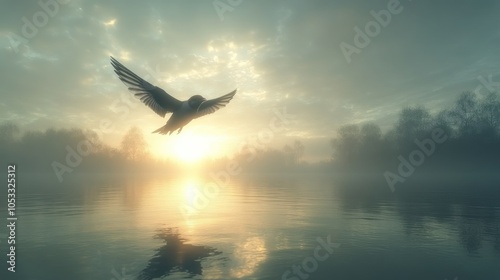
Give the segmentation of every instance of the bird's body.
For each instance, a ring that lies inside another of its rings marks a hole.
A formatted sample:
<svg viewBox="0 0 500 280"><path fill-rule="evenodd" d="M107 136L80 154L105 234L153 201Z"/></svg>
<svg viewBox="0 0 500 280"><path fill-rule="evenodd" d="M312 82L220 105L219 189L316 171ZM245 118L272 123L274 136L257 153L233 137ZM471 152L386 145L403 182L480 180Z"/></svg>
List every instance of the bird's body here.
<svg viewBox="0 0 500 280"><path fill-rule="evenodd" d="M152 132L155 133L170 134L177 129L179 134L183 127L196 118L212 113L228 104L235 94L236 90L229 93L218 98L208 100L200 95L195 95L185 101L181 101L171 96L162 89L151 84L138 76L111 56L111 63L120 79L127 85L129 90L134 92L135 96L139 97L141 101L159 115L163 117L168 113L172 113L172 115L164 126Z"/></svg>
<svg viewBox="0 0 500 280"><path fill-rule="evenodd" d="M152 132L155 133L166 134L175 130L179 129L179 133L181 132L182 128L190 122L194 117L196 110L190 107L188 101L183 101L181 107L176 111L174 111L172 115L164 126Z"/></svg>

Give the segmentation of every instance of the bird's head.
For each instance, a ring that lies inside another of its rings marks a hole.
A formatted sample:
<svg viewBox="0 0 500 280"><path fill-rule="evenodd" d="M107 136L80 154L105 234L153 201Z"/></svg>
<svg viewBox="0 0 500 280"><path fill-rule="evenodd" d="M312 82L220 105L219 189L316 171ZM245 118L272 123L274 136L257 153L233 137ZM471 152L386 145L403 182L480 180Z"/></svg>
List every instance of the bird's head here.
<svg viewBox="0 0 500 280"><path fill-rule="evenodd" d="M206 99L200 95L194 95L188 99L188 103L189 105L192 109L196 109L200 106L202 102L206 101Z"/></svg>

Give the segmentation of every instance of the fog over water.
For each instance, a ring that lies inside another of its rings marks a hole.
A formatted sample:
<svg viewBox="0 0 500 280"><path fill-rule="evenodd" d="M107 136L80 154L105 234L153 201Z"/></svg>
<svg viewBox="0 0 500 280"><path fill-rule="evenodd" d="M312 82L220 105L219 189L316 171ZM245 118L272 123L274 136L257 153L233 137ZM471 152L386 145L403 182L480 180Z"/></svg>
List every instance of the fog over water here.
<svg viewBox="0 0 500 280"><path fill-rule="evenodd" d="M431 280L500 279L500 62L498 54L500 0L372 0L299 0L205 1L55 0L23 1L5 0L0 3L0 73L0 247L0 280L139 280L168 279L275 280L338 279ZM194 119L170 136L151 133L166 123L177 107L211 113ZM214 107L208 101L235 90Z"/></svg>

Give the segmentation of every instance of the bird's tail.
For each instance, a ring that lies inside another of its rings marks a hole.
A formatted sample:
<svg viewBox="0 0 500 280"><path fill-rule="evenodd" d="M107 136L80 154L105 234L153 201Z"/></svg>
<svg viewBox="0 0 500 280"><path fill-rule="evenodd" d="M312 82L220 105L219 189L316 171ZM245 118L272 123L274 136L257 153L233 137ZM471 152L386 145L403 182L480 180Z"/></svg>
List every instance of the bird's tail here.
<svg viewBox="0 0 500 280"><path fill-rule="evenodd" d="M169 124L165 124L165 125L152 132L153 133L158 133L163 135L170 134L174 131Z"/></svg>

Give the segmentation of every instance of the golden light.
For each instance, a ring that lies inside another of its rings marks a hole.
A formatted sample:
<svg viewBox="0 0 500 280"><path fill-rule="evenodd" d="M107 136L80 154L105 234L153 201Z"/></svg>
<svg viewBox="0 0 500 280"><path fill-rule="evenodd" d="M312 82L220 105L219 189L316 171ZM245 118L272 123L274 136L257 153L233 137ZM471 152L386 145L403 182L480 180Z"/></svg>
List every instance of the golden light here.
<svg viewBox="0 0 500 280"><path fill-rule="evenodd" d="M193 205L195 198L199 191L197 185L194 181L190 181L185 184L185 188L183 189L184 193L184 197L188 203L189 205Z"/></svg>
<svg viewBox="0 0 500 280"><path fill-rule="evenodd" d="M204 158L209 154L210 150L210 146L204 138L187 135L188 136L183 136L176 138L174 146L175 157L182 161L192 163L200 160Z"/></svg>
<svg viewBox="0 0 500 280"><path fill-rule="evenodd" d="M234 252L235 260L239 265L235 268L231 269L231 273L233 277L238 278L242 278L253 274L257 269L267 258L267 250L265 242L263 238L259 237L252 237L247 239L243 242L238 243L238 245Z"/></svg>
<svg viewBox="0 0 500 280"><path fill-rule="evenodd" d="M126 51L121 51L119 55L120 59L127 61L131 60L130 59L130 52Z"/></svg>
<svg viewBox="0 0 500 280"><path fill-rule="evenodd" d="M181 210L184 216L186 225L189 229L193 229L196 225L195 219L191 219L191 215L195 215L197 212L197 208L196 201L198 194L199 196L199 191L197 185L194 181L188 181L187 183L183 184L183 186L180 190L181 192L179 201L182 203Z"/></svg>
<svg viewBox="0 0 500 280"><path fill-rule="evenodd" d="M215 151L212 146L213 141L210 137L184 131L178 135L176 131L170 135L165 139L156 143L159 154L164 158L171 158L185 163L192 164L196 163L210 156L216 156Z"/></svg>
<svg viewBox="0 0 500 280"><path fill-rule="evenodd" d="M110 26L114 26L117 20L116 19L112 19L103 23L106 27Z"/></svg>

